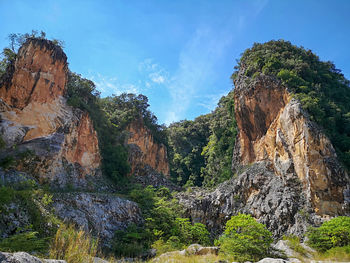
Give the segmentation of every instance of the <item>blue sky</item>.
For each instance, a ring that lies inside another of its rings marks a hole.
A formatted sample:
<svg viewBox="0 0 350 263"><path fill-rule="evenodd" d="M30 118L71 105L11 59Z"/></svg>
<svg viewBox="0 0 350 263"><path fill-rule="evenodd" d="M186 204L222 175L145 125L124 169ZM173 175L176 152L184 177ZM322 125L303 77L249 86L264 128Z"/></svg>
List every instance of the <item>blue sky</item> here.
<svg viewBox="0 0 350 263"><path fill-rule="evenodd" d="M350 1L346 0L209 0L192 0L110 0L81 1L65 0L38 0L34 1L22 0L0 0L0 48L8 45L7 34L12 33L25 33L34 29L46 31L48 37L60 39L65 42L65 49L71 70L93 80L104 96L126 92L141 93L148 96L151 110L155 113L161 123L169 123L183 119L192 119L213 110L220 97L227 94L233 87L230 76L241 53L255 42L264 42L274 39L283 39L312 50L323 60L333 61L349 80L350 76Z"/></svg>

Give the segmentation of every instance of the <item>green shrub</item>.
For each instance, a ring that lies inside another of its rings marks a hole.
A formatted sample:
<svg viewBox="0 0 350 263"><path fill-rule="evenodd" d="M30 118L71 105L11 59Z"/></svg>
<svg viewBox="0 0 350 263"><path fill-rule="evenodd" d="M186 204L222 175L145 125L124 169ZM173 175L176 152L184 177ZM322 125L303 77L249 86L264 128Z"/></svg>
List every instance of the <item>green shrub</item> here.
<svg viewBox="0 0 350 263"><path fill-rule="evenodd" d="M226 224L224 233L219 239L216 243L220 246L220 253L227 257L232 258L240 262L249 261L257 261L264 257L268 255L270 250L270 246L273 241L271 232L267 230L265 225L258 223L251 215L240 214L232 217Z"/></svg>
<svg viewBox="0 0 350 263"><path fill-rule="evenodd" d="M1 240L2 247L8 247L12 251L17 250L15 249L21 250L21 245L28 241L28 246L23 246L23 249L30 252L31 247L36 247L39 252L43 251L46 243L46 250L48 250L48 239L53 236L56 231L56 227L59 221L50 211L50 204L52 201L52 196L41 189L35 189L33 185L33 181L29 180L9 187L4 186L0 187L0 220L2 215L8 214L13 212L13 208L11 208L10 204L14 204L17 206L28 215L30 224L24 227L16 229L17 233L9 238Z"/></svg>
<svg viewBox="0 0 350 263"><path fill-rule="evenodd" d="M308 230L307 236L309 239L308 244L312 247L321 252L324 252L332 248L346 246L350 245L350 217L340 216L323 223L319 228L312 228Z"/></svg>
<svg viewBox="0 0 350 263"><path fill-rule="evenodd" d="M144 242L151 239L151 233L144 228L131 223L125 231L119 230L115 232L112 243L112 251L114 252L115 256L120 257L124 256L129 257L136 257L142 254L149 246L149 242Z"/></svg>
<svg viewBox="0 0 350 263"><path fill-rule="evenodd" d="M131 225L124 231L118 231L115 233L113 249L116 256L137 256L146 250L152 247L156 248L161 253L174 250L181 249L193 243L199 243L203 245L210 245L209 233L205 226L199 223L192 224L188 218L181 218L181 212L176 200L172 198L169 189L162 187L157 189L152 186L144 188L139 186L130 192L130 199L138 203L145 219L145 224L142 226Z"/></svg>
<svg viewBox="0 0 350 263"><path fill-rule="evenodd" d="M4 239L0 240L0 251L13 252L23 251L28 252L34 252L43 254L48 251L49 243L49 238L42 238L38 237L38 232L28 231L30 232L19 233Z"/></svg>

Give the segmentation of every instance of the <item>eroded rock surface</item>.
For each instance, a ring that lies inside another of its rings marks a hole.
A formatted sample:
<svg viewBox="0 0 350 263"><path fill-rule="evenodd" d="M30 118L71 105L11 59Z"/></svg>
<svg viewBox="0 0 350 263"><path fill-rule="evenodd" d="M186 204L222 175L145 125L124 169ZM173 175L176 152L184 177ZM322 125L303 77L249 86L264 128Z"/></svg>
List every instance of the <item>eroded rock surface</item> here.
<svg viewBox="0 0 350 263"><path fill-rule="evenodd" d="M142 120L138 120L133 122L128 126L127 130L130 135L127 142L132 148L131 152L133 153L129 155L129 160L132 167L131 173L135 173L137 169L141 169L147 165L156 171L165 175L168 176L170 172L169 168L169 164L167 156L167 150L164 144L156 143L150 130L144 125Z"/></svg>
<svg viewBox="0 0 350 263"><path fill-rule="evenodd" d="M0 262L5 263L66 263L66 261L64 260L42 259L38 258L29 254L25 252L21 252L11 253L0 252Z"/></svg>
<svg viewBox="0 0 350 263"><path fill-rule="evenodd" d="M191 193L182 193L178 195L180 202L184 207L187 215L191 217L193 221L205 223L215 237L221 233L226 222L230 217L239 213L247 213L253 215L259 222L264 223L273 234L275 238L279 238L286 234L302 235L309 225L320 225L323 220L334 216L347 214L349 210L349 177L338 160L332 144L319 127L309 119L308 114L302 109L301 105L278 80L261 74L254 79L247 78L241 71L235 81L235 114L239 131L233 156L233 169L235 174L234 178L220 185L214 191L205 191L197 188Z"/></svg>
<svg viewBox="0 0 350 263"><path fill-rule="evenodd" d="M0 151L0 158L14 157L18 162L17 170L26 171L36 175L42 181L55 181L55 185L64 187L68 184L79 185L85 185L85 175L96 176L100 175L100 156L97 135L90 118L86 112L68 106L64 97L67 79L67 59L62 49L55 45L51 41L38 39L29 39L19 50L16 60L0 83L0 134L5 147ZM21 162L23 155L29 151L32 155L29 162Z"/></svg>
<svg viewBox="0 0 350 263"><path fill-rule="evenodd" d="M144 124L142 119L138 119L130 124L127 128L127 131L129 135L127 140L129 156L128 160L131 166L131 170L130 175L133 175L134 181L144 186L151 185L157 187L164 186L174 190L180 189L172 183L169 178L170 172L166 146L161 143L158 143L154 138L150 130Z"/></svg>
<svg viewBox="0 0 350 263"><path fill-rule="evenodd" d="M296 175L302 183L302 192L316 213L323 216L332 216L344 214L346 206L349 186L349 177L338 160L334 149L330 141L316 124L310 120L308 114L302 109L301 105L280 82L270 77L260 75L253 80L248 78L241 72L235 82L235 113L239 132L236 153L233 165L235 169L239 166L266 160L271 162L274 173L280 177Z"/></svg>
<svg viewBox="0 0 350 263"><path fill-rule="evenodd" d="M68 222L72 222L86 231L93 231L94 234L98 235L104 244L107 244L113 237L116 230L125 230L130 223L140 224L144 221L141 216L141 212L137 204L131 201L109 194L77 193L55 194L54 203L55 212L59 217Z"/></svg>

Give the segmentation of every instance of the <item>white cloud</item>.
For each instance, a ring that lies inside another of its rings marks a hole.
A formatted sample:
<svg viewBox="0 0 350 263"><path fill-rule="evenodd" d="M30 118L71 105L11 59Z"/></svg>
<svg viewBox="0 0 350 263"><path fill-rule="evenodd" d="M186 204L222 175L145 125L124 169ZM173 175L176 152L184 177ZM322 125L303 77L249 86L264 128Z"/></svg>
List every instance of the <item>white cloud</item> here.
<svg viewBox="0 0 350 263"><path fill-rule="evenodd" d="M97 90L99 90L102 94L102 96L107 96L112 94L119 95L122 93L133 93L137 94L141 92L140 91L139 87L135 84L127 83L120 83L116 77L110 77L104 76L98 73L94 75L92 73L89 79L90 79L95 83Z"/></svg>
<svg viewBox="0 0 350 263"><path fill-rule="evenodd" d="M149 79L151 81L157 84L164 84L168 79L169 73L162 67L159 64L155 63L153 59L148 58L139 64L139 70L140 72L148 74L147 76Z"/></svg>
<svg viewBox="0 0 350 263"><path fill-rule="evenodd" d="M155 72L150 74L149 75L150 79L154 82L160 84L165 82L166 78L163 74L162 76L160 72Z"/></svg>
<svg viewBox="0 0 350 263"><path fill-rule="evenodd" d="M227 45L231 43L232 39L226 30L219 32L215 32L209 28L200 28L195 33L192 39L190 39L185 47L180 53L177 71L171 79L168 85L168 89L172 98L172 103L170 104L165 122L166 124L183 119L185 116L188 109L201 94L200 93L204 85L205 87L213 81L215 73L215 66Z"/></svg>

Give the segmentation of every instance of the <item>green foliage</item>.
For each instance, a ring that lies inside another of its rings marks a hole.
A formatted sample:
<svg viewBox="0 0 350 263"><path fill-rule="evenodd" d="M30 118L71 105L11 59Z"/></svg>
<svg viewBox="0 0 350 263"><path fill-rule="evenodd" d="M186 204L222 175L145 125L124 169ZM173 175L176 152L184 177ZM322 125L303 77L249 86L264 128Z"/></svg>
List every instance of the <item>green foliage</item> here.
<svg viewBox="0 0 350 263"><path fill-rule="evenodd" d="M180 249L193 243L199 243L205 245L210 244L209 233L204 225L199 223L191 224L188 218L180 218L181 212L176 200L172 198L168 189L164 188L155 189L152 185L142 189L141 187L134 189L130 194L130 198L134 201L138 203L142 210L143 215L146 223L142 226L130 225L126 231L117 231L114 238L113 246L113 250L117 256L137 256L151 247L157 248L158 252L163 252Z"/></svg>
<svg viewBox="0 0 350 263"><path fill-rule="evenodd" d="M203 186L212 187L224 181L229 179L233 176L231 167L233 150L237 133L237 125L234 116L234 107L233 92L230 92L227 96L223 96L220 100L216 109L211 113L212 117L210 120L210 131L209 142L203 149L202 154L205 158L205 165L201 170L201 174L203 178Z"/></svg>
<svg viewBox="0 0 350 263"><path fill-rule="evenodd" d="M4 158L0 160L0 167L6 170L10 168L15 164L15 160L13 156L8 156L4 157Z"/></svg>
<svg viewBox="0 0 350 263"><path fill-rule="evenodd" d="M235 71L232 76L232 79L236 79L239 69L244 69L246 76L255 78L261 73L268 75L274 76L281 80L300 101L304 109L308 111L312 120L316 122L323 128L335 147L342 162L349 170L350 166L350 83L331 61L326 62L320 61L319 57L314 54L309 50L292 45L290 42L280 40L278 41L270 41L263 44L259 44L255 43L252 48L246 50L239 61Z"/></svg>
<svg viewBox="0 0 350 263"><path fill-rule="evenodd" d="M100 93L96 89L95 84L90 80L86 79L75 73L69 71L67 86L67 91L66 95L67 99L67 103L71 106L76 107L88 112L93 122L95 130L97 131L100 150L102 158L102 169L105 175L111 179L116 183L122 181L130 170L130 167L127 161L127 151L124 146L124 142L120 137L120 132L111 121L108 115L104 110L105 105L104 100L99 98Z"/></svg>
<svg viewBox="0 0 350 263"><path fill-rule="evenodd" d="M38 237L38 232L28 231L30 232L19 233L12 236L11 237L0 240L0 251L15 252L21 251L30 252L34 252L44 254L46 251L47 253L49 238L42 238Z"/></svg>
<svg viewBox="0 0 350 263"><path fill-rule="evenodd" d="M131 122L136 121L142 121L147 128L149 128L152 134L155 141L167 145L167 139L164 125L158 125L156 116L148 109L149 106L147 97L141 94L137 95L130 93L123 93L118 96L113 96L102 99L102 107L108 118L111 122L116 127L121 131L125 129Z"/></svg>
<svg viewBox="0 0 350 263"><path fill-rule="evenodd" d="M36 185L32 180L28 180L15 184L10 187L0 186L0 223L3 220L2 216L12 213L17 213L12 206L18 207L29 216L29 222L32 223L22 228L17 227L15 235L6 238L0 239L0 248L3 251L25 251L30 252L34 251L42 253L46 252L49 247L49 241L56 231L56 226L60 221L50 213L50 205L52 201L52 196L48 193L41 189L38 189ZM0 235L2 234L0 230Z"/></svg>
<svg viewBox="0 0 350 263"><path fill-rule="evenodd" d="M198 117L193 121L182 121L171 124L168 129L169 147L168 149L171 173L172 179L180 185L191 186L201 186L212 187L232 177L231 163L237 128L236 122L234 118L234 109L233 92L230 92L227 96L223 96L220 100L217 107L212 113Z"/></svg>
<svg viewBox="0 0 350 263"><path fill-rule="evenodd" d="M112 243L112 250L117 257L138 257L147 249L150 242L149 240L151 237L150 233L142 227L140 227L134 224L130 224L125 231L116 231Z"/></svg>
<svg viewBox="0 0 350 263"><path fill-rule="evenodd" d="M321 252L324 252L332 248L346 246L350 245L350 217L340 216L323 223L321 227L317 228L312 228L308 230L307 236L309 239L308 244L312 247Z"/></svg>
<svg viewBox="0 0 350 263"><path fill-rule="evenodd" d="M257 261L269 254L270 248L271 243L273 242L272 235L266 228L266 226L257 222L254 218L249 215L241 214L232 217L226 224L224 233L217 242L220 246L220 253L221 253L228 257L231 257L240 262L249 261Z"/></svg>
<svg viewBox="0 0 350 263"><path fill-rule="evenodd" d="M205 166L205 159L203 155L201 155L203 149L207 144L210 133L209 126L211 115L203 115L197 118L193 121L182 121L171 124L168 129L169 150L169 157L171 177L180 185L193 186L201 186L203 181L203 177L201 177L201 168Z"/></svg>

